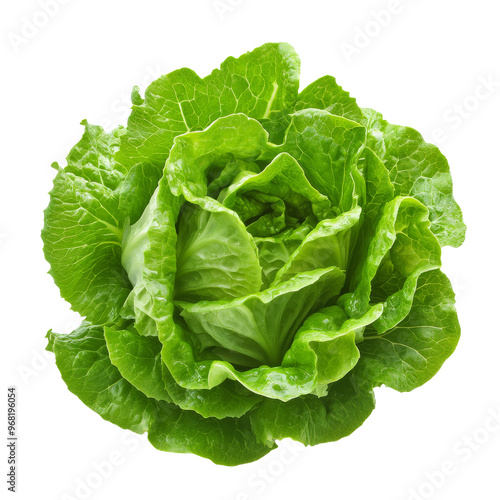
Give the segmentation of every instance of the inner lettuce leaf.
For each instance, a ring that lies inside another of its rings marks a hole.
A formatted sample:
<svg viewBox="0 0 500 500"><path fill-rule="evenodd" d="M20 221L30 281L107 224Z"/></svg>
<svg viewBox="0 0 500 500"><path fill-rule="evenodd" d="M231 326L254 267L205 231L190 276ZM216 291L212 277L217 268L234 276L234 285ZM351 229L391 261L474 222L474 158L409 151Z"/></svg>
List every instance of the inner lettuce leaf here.
<svg viewBox="0 0 500 500"><path fill-rule="evenodd" d="M256 224L259 220L265 220L260 225L260 231L253 230L252 235L257 236L273 236L288 227L292 227L308 216L314 216L318 221L328 216L330 208L328 198L312 187L298 162L290 155L286 153L281 153L268 164L261 172L238 176L233 184L219 194L219 198L223 205L237 212L239 216L244 222L253 217L258 219L247 226L255 228ZM282 225L272 217L276 212L285 214ZM269 225L272 231L267 230L265 222L267 215L271 216Z"/></svg>
<svg viewBox="0 0 500 500"><path fill-rule="evenodd" d="M440 270L443 245L459 246L465 238L465 226L453 193L449 164L436 146L425 143L416 130L388 123L378 112L364 108L330 76L321 77L299 93L300 60L291 46L284 43L269 43L237 58L231 57L204 79L186 67L159 78L141 95L136 87L132 93L132 109L127 125L109 132L84 120L84 135L68 155L66 168L53 164L57 170L42 233L49 270L62 295L83 318L82 325L70 334L47 333L48 344L67 388L104 419L138 433L147 432L150 443L159 450L196 454L223 465L236 465L257 460L276 447L276 441L288 437L309 445L339 440L358 428L375 408L374 388L385 385L399 391L410 391L432 379L455 348L461 335L450 282Z"/></svg>
<svg viewBox="0 0 500 500"><path fill-rule="evenodd" d="M415 199L407 197L397 197L385 204L373 226L363 236L363 242L360 246L358 258L359 263L353 271L350 286L353 291L345 294L338 300L350 316L358 317L370 307L371 299L372 281L385 282L387 278L400 277L400 286L388 296L383 299L385 307L382 316L376 321L375 328L382 333L400 322L408 313L412 303L418 278L422 273L441 267L441 248L438 241L431 231L427 208Z"/></svg>
<svg viewBox="0 0 500 500"><path fill-rule="evenodd" d="M196 206L185 205L185 210L181 213L177 246L177 267L175 289L175 299L195 302L201 300L220 300L240 297L260 290L262 283L257 248L253 239L245 229L241 221L230 212L222 211L209 212Z"/></svg>

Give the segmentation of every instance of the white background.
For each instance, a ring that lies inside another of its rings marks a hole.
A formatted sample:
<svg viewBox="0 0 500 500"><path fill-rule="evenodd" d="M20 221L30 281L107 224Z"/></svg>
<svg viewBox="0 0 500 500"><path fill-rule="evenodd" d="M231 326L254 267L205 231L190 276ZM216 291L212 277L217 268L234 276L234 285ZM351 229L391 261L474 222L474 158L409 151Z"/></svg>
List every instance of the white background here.
<svg viewBox="0 0 500 500"><path fill-rule="evenodd" d="M51 15L44 15L40 0L3 1L0 14L1 36L1 164L0 205L1 261L2 394L10 383L17 386L19 395L19 470L17 499L67 500L86 497L78 485L90 481L92 487L86 494L89 499L175 498L221 500L326 498L347 500L500 499L500 423L492 428L490 414L500 415L499 259L498 254L500 91L498 4L493 0L462 2L451 0L310 1L274 0L169 1L165 0L51 0ZM135 83L143 87L159 75L186 65L204 76L229 55L237 56L268 41L289 41L302 58L302 87L325 74L330 74L364 106L379 109L390 122L416 127L429 142L438 141L452 168L456 198L463 209L468 229L467 242L459 249L444 249L444 268L455 286L463 336L456 352L432 381L412 393L401 394L385 389L376 390L377 408L367 422L348 439L311 448L275 451L256 463L229 469L195 456L162 453L152 448L147 441L102 420L66 389L50 355L44 353L46 331L70 332L79 320L60 297L47 271L39 235L53 175L50 163L61 161L82 133L81 119L111 127L126 121L130 90ZM114 459L113 471L96 472L96 464ZM6 467L6 448L1 447L2 472Z"/></svg>

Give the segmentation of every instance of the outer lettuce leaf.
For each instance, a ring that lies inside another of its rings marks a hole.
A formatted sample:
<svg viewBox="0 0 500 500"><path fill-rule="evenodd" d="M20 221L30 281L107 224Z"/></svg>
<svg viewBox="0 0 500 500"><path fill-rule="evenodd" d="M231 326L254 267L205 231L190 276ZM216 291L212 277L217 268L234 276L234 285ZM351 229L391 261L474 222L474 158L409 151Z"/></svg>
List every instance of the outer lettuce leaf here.
<svg viewBox="0 0 500 500"><path fill-rule="evenodd" d="M381 114L369 109L363 109L364 121L368 131L368 145L381 159L389 172L390 178L395 187L395 195L411 195L428 207L432 230L442 245L460 246L463 242L466 228L462 219L462 213L452 194L452 182L448 162L436 146L426 143L418 132L408 127L393 125L384 120Z"/></svg>
<svg viewBox="0 0 500 500"><path fill-rule="evenodd" d="M105 132L102 127L89 124L85 119L82 123L86 129L82 138L71 150L67 157L67 165L65 169L66 173L70 173L84 179L90 183L100 184L112 190L116 189L127 175L127 170L114 162L114 156L119 148L121 136L126 133L126 129L122 127L117 128L110 133Z"/></svg>
<svg viewBox="0 0 500 500"><path fill-rule="evenodd" d="M460 337L460 328L455 308L455 297L448 278L438 269L420 275L413 300L413 305L408 315L394 328L381 335L365 336L365 340L359 345L361 357L355 371L360 380L369 380L374 387L382 384L400 391L410 391L425 383L436 374L444 362L454 351Z"/></svg>
<svg viewBox="0 0 500 500"><path fill-rule="evenodd" d="M231 57L222 63L220 70L216 70L206 79L208 92L215 113L222 111L222 116L242 112L253 118L260 120L269 132L274 143L284 133L288 114L291 110L297 97L299 84L300 60L294 49L286 43L268 43L236 59ZM212 117L211 122L216 118Z"/></svg>
<svg viewBox="0 0 500 500"><path fill-rule="evenodd" d="M311 445L338 440L350 434L360 426L368 417L376 406L373 391L368 387L360 386L357 379L352 375L348 375L340 381L330 385L326 396L320 398L310 395L284 402L278 400L266 399L251 415L253 429L258 439L263 443L271 444L276 439L282 439L288 437L307 445Z"/></svg>
<svg viewBox="0 0 500 500"><path fill-rule="evenodd" d="M128 168L145 160L150 161L161 168L167 159L175 137L183 133L204 129L220 117L236 113L244 113L249 117L267 122L269 128L279 135L281 128L279 124L295 100L298 92L300 62L293 48L286 44L266 44L236 59L231 57L222 64L220 69L203 79L187 68L175 71L156 80L146 90L143 102L133 106L118 157L118 162Z"/></svg>
<svg viewBox="0 0 500 500"><path fill-rule="evenodd" d="M335 79L331 76L324 76L307 86L299 95L295 105L295 111L298 111L311 108L325 110L334 115L340 116L362 124L363 116L362 110L358 106L355 99L353 98L337 84Z"/></svg>
<svg viewBox="0 0 500 500"><path fill-rule="evenodd" d="M193 453L225 465L235 465L256 460L270 451L275 445L262 445L256 442L248 417L222 419L204 418L194 412L182 410L177 406L149 398L124 379L116 367L111 364L101 326L81 326L70 335L52 335L51 341L59 370L70 391L76 395L88 406L105 419L123 428L139 433L148 432L148 437L153 446L164 451L187 453Z"/></svg>
<svg viewBox="0 0 500 500"><path fill-rule="evenodd" d="M92 126L84 122L85 132L81 141L73 148L68 156L68 166L64 169L58 168L51 194L51 201L45 212L45 223L42 233L45 257L51 264L50 273L60 290L62 297L69 301L73 309L89 320L98 323L109 322L116 318L131 288L127 275L120 262L122 232L124 215L118 204L118 198L113 190L123 176L123 170L114 166L113 155L118 146L121 128L107 135L101 127Z"/></svg>
<svg viewBox="0 0 500 500"><path fill-rule="evenodd" d="M56 357L56 363L69 390L79 397L85 404L95 411L102 417L125 429L129 429L138 433L144 433L152 424L157 408L155 400L149 398L125 380L111 363L104 338L103 327L84 324L70 334L62 335L52 334L53 350Z"/></svg>
<svg viewBox="0 0 500 500"><path fill-rule="evenodd" d="M103 331L111 363L118 368L122 377L149 398L153 398L157 400L172 402L170 397L164 386L162 375L162 364L160 356L161 344L155 337L144 337L131 330L117 330L107 327Z"/></svg>
<svg viewBox="0 0 500 500"><path fill-rule="evenodd" d="M182 410L175 406L167 403L158 403L159 410L155 417L155 421L148 433L148 439L154 447L162 451L182 453L192 453L209 459L218 464L229 466L233 466L255 461L259 459L278 446L273 443L263 444L259 442L253 432L250 419L247 415L237 418L225 418L221 420L214 418L203 418L195 412Z"/></svg>

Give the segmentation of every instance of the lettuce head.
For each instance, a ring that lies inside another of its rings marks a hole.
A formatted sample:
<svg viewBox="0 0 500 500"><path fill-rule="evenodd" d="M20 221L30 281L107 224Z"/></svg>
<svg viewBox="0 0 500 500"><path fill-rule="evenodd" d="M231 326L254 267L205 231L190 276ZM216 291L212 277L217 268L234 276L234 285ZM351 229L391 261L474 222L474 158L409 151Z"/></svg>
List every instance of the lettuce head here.
<svg viewBox="0 0 500 500"><path fill-rule="evenodd" d="M454 199L448 163L436 146L426 143L415 129L389 124L379 113L362 107L328 75L299 91L299 59L291 46L269 43L236 59L231 57L204 79L186 67L159 78L148 87L143 97L135 87L127 126L108 132L84 121L84 136L68 155L66 167L57 169L42 232L45 255L60 293L85 320L72 334L48 333L48 346L69 389L103 418L123 428L147 434L152 446L164 451L193 453L228 466L257 460L276 446L276 440L288 437L308 445L338 440L357 429L374 409L373 389L381 385L408 392L431 379L456 347L460 333L450 282L440 270L442 245L459 246L466 235L460 209Z"/></svg>

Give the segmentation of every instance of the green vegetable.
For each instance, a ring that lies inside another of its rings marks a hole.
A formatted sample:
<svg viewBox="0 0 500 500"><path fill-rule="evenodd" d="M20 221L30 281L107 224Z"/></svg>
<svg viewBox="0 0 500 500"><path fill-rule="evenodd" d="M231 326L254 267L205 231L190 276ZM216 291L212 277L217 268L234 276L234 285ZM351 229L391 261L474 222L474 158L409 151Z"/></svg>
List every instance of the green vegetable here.
<svg viewBox="0 0 500 500"><path fill-rule="evenodd" d="M259 459L276 446L275 440L290 437L309 445L341 439L361 425L374 408L373 388L382 385L408 392L428 381L455 349L460 333L451 285L440 269L442 245L460 246L466 234L461 212L452 195L452 182L446 158L412 129L389 124L376 112L358 107L355 100L330 77L321 78L299 93L299 58L288 44L267 44L236 59L230 58L204 80L186 68L157 79L148 88L143 99L135 88L129 124L109 133L84 121L85 133L56 175L42 235L50 272L62 295L86 320L69 336L49 332L49 349L55 353L56 363L69 390L105 419L138 433L148 432L150 442L160 450L194 453L229 466Z"/></svg>

